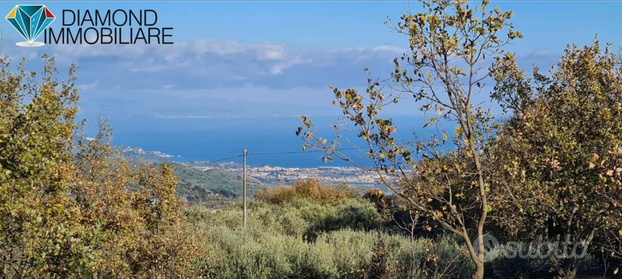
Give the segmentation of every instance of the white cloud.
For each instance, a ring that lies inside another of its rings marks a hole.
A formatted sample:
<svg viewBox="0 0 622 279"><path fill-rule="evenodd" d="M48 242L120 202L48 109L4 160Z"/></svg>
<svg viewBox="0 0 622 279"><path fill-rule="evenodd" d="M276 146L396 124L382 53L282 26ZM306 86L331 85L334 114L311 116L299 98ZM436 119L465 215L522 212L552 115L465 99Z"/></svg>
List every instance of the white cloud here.
<svg viewBox="0 0 622 279"><path fill-rule="evenodd" d="M249 54L256 57L259 60L280 60L284 58L286 49L284 45L266 43L264 44L255 44L243 43L235 41L220 41L203 39L199 39L191 43L191 50L198 55L213 55L224 56ZM187 51L182 47L177 49Z"/></svg>
<svg viewBox="0 0 622 279"><path fill-rule="evenodd" d="M84 84L79 84L77 85L78 89L83 90L92 90L96 88L97 88L98 84L99 84L99 80L96 80L90 83Z"/></svg>
<svg viewBox="0 0 622 279"><path fill-rule="evenodd" d="M124 57L129 58L134 57L138 57L146 53L149 46L140 44L132 45L100 45L78 44L70 44L68 45L53 45L52 52L58 56L67 56L75 59L83 57Z"/></svg>
<svg viewBox="0 0 622 279"><path fill-rule="evenodd" d="M207 39L199 39L189 42L177 42L173 45L54 45L47 49L58 61L59 66L64 67L71 62L76 62L79 67L78 75L86 90L92 90L96 85L97 90L136 89L167 89L162 85L172 85L176 90L201 89L220 87L238 88L245 85L264 86L275 88L292 88L297 86L320 87L333 84L341 87L359 85L366 80L361 69L368 68L373 69L375 73L384 73L391 70L391 62L401 49L397 46L383 45L372 47L359 47L332 49L303 47L269 42L265 43L253 43ZM46 50L29 50L29 54L36 59ZM14 56L19 56L21 49L14 47L8 52Z"/></svg>
<svg viewBox="0 0 622 279"><path fill-rule="evenodd" d="M246 48L242 44L235 42L220 42L203 39L195 40L191 45L192 49L196 54L201 55L207 54L226 55L236 54L241 52Z"/></svg>
<svg viewBox="0 0 622 279"><path fill-rule="evenodd" d="M400 53L404 53L406 50L402 48L396 46L386 45L380 45L372 48L373 51L386 52L394 52L400 54Z"/></svg>
<svg viewBox="0 0 622 279"><path fill-rule="evenodd" d="M313 60L309 59L303 59L298 56L277 64L271 67L269 71L271 75L277 75L282 74L284 70L298 64L309 63Z"/></svg>
<svg viewBox="0 0 622 279"><path fill-rule="evenodd" d="M285 50L284 46L278 45L265 45L267 46L262 47L258 54L258 59L261 60L279 60L283 59L285 54Z"/></svg>
<svg viewBox="0 0 622 279"><path fill-rule="evenodd" d="M319 66L336 65L371 60L383 55L396 55L404 50L396 46L386 45L381 45L374 47L358 47L335 49L311 49L272 43L245 43L237 41L225 41L209 39L198 39L191 42L178 42L172 45L53 45L53 53L61 63L65 63L89 59L101 58L106 59L105 63L110 63L110 58L117 58L117 65L123 69L131 72L146 73L153 73L184 69L193 71L193 75L200 73L197 69L227 67L229 76L241 76L245 78L264 74L275 75L281 75L288 69L296 65L307 64L311 66ZM209 70L205 72L215 73Z"/></svg>

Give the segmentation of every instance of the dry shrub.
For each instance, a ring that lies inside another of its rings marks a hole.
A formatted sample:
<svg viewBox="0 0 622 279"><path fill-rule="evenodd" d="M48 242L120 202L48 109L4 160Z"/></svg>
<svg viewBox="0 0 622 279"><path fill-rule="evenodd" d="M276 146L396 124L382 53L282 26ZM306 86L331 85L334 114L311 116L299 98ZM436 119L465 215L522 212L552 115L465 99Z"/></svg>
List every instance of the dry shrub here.
<svg viewBox="0 0 622 279"><path fill-rule="evenodd" d="M318 202L322 204L327 204L346 199L358 197L358 191L343 184L336 187L322 185L320 181L316 179L309 179L295 182L291 187L286 187L282 186L260 191L255 195L258 200L261 200L271 204L282 204L297 199L306 199Z"/></svg>

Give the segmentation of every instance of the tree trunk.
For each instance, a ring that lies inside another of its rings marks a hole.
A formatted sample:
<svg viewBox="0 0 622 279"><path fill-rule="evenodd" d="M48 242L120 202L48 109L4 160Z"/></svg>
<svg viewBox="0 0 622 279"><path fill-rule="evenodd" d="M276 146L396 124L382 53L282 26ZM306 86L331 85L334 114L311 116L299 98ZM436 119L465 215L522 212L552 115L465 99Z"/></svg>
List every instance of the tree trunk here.
<svg viewBox="0 0 622 279"><path fill-rule="evenodd" d="M482 261L474 261L476 268L476 269L472 276L472 279L483 279L484 277L484 262Z"/></svg>
<svg viewBox="0 0 622 279"><path fill-rule="evenodd" d="M460 235L466 243L467 248L469 253L469 255L476 268L476 269L470 278L475 279L484 279L484 256L479 256L482 251L481 250L476 253L475 249L470 240L466 231L466 228L462 227L463 231ZM476 244L477 244L479 248L479 243L483 243L483 237L479 236Z"/></svg>

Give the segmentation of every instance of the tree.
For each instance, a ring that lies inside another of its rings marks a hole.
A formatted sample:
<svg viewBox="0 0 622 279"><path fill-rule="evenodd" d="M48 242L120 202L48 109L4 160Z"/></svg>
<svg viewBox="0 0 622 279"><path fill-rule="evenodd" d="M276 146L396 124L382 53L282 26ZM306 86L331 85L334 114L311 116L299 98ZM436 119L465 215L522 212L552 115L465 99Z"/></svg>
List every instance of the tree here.
<svg viewBox="0 0 622 279"><path fill-rule="evenodd" d="M483 278L485 252L483 238L488 213L492 210L489 201L490 182L483 161L487 151L485 147L492 129L490 125L491 117L488 111L474 104L473 97L482 90L484 81L490 76L484 64L491 58L503 53L503 47L514 39L523 36L514 30L509 21L513 13L488 8L488 2L472 7L462 1L423 1L425 12L403 15L398 25L388 24L397 32L408 36L409 52L394 60L396 70L391 74L390 93L386 94L378 81L368 77L368 87L365 94L361 94L355 89L340 90L332 87L336 100L332 103L341 107L343 115L357 128L357 136L365 142L368 153L374 164L373 168L383 184L405 199L416 209L437 221L446 229L460 236L465 242L471 258L476 268L472 278ZM380 117L380 112L387 106L400 100L404 94L413 96L416 103L427 114L436 111L440 116L428 118L428 123L437 128L439 134L427 141L414 144L399 142L395 137L396 127L392 120ZM299 127L297 132L306 140L306 146L326 150L329 161L333 156L349 161L353 160L338 150L340 136L330 141L318 135L309 119L302 115L303 127ZM438 129L439 119L457 124L453 135ZM443 145L453 143L453 151ZM415 163L415 153L423 158ZM471 237L476 238L475 245L471 245Z"/></svg>
<svg viewBox="0 0 622 279"><path fill-rule="evenodd" d="M59 83L55 78L54 58L43 56L44 68L41 75L25 70L23 60L16 72L10 71L10 60L7 56L0 59L1 70L0 75L0 221L0 270L5 278L17 278L47 274L51 277L67 277L87 267L88 246L81 240L85 232L77 221L73 201L67 196L68 186L73 177L72 155L73 135L77 127L74 123L77 111L76 103L78 99L74 75L75 67L71 65L67 81Z"/></svg>
<svg viewBox="0 0 622 279"><path fill-rule="evenodd" d="M104 277L161 278L191 277L191 264L197 254L191 238L183 230L180 204L175 195L176 180L172 167L165 164L156 166L143 162L136 164L121 157L109 144L111 129L105 121L100 124L100 131L95 139L87 140L81 134L81 125L77 123L78 98L74 65L70 66L67 81L57 82L53 58L43 55L44 67L42 74L26 71L23 61L15 71L11 71L8 57L0 60L0 221L0 278L100 278Z"/></svg>
<svg viewBox="0 0 622 279"><path fill-rule="evenodd" d="M166 164L158 166L141 161L137 163L123 157L118 150L113 150L110 145L112 130L107 122L100 120L100 131L94 139L80 139L75 157L77 177L70 188L82 215L81 223L90 230L88 241L96 252L91 270L94 278L122 277L149 278L163 276L167 278L181 278L191 276L193 271L191 266L193 258L199 255L191 237L183 230L182 223L181 204L174 194L178 179L173 175L173 168Z"/></svg>
<svg viewBox="0 0 622 279"><path fill-rule="evenodd" d="M114 276L119 276L123 277L132 275L131 261L126 257L141 246L142 236L140 232L144 230L144 222L138 212L132 208L135 195L129 185L135 184L130 163L122 157L109 146L111 129L107 122L100 120L100 130L94 139L81 138L77 143L77 150L75 154L76 177L70 188L70 193L74 197L81 216L80 222L91 231L87 239L97 253L93 257L93 262L90 272L94 278L104 278Z"/></svg>
<svg viewBox="0 0 622 279"><path fill-rule="evenodd" d="M606 48L602 51L597 40L591 45L583 47L569 46L557 65L548 75L542 75L534 68L533 79L526 77L524 71L519 70L514 56L508 55L497 60L492 68L497 83L492 96L500 101L506 111L513 113L499 134L490 163L497 166L494 170L496 198L494 202L500 206L495 220L512 235L534 239L539 236L552 237L562 235L561 239L582 243L581 248L621 258L622 213L622 71L618 58ZM581 258L576 256L562 257L551 254L550 260L553 267L563 278L575 278Z"/></svg>

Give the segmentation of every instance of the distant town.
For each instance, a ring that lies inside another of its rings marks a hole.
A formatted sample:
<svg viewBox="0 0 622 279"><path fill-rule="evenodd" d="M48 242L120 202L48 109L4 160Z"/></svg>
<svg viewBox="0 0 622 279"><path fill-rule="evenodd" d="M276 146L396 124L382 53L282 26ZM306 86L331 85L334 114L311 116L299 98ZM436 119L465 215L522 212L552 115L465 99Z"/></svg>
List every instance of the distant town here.
<svg viewBox="0 0 622 279"><path fill-rule="evenodd" d="M373 172L362 170L356 167L317 167L305 168L272 166L265 165L261 166L247 166L247 175L267 184L276 185L282 184L289 185L296 181L313 178L318 179L330 185L335 185L344 184L361 189L375 188L380 187L380 183L377 177ZM208 161L186 162L180 162L175 160L181 157L157 151L147 151L140 148L124 147L120 147L121 152L128 157L142 158L148 161L169 161L188 166L205 172L206 171L215 169L227 172L236 173L242 173L242 165L234 162L223 162L215 163Z"/></svg>
<svg viewBox="0 0 622 279"><path fill-rule="evenodd" d="M354 187L361 188L369 188L376 187L380 184L375 174L369 171L365 171L355 167L324 167L302 168L293 167L289 168L276 166L264 166L247 166L247 175L267 184L290 184L296 181L313 178L321 180L332 185L347 184ZM215 169L231 172L242 172L242 165L233 162L223 163L197 162L191 163L182 163L184 164L203 171Z"/></svg>

